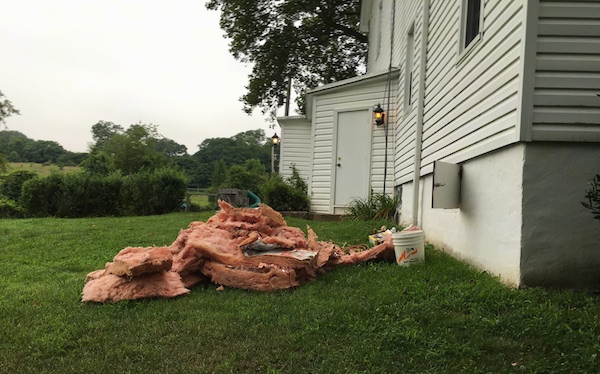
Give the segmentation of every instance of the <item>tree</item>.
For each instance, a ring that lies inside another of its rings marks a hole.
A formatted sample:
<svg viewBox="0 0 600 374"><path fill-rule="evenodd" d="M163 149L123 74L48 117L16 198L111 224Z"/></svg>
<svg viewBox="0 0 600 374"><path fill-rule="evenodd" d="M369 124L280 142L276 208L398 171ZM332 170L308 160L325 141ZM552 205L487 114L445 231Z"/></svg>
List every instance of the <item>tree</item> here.
<svg viewBox="0 0 600 374"><path fill-rule="evenodd" d="M183 156L187 154L187 148L185 145L179 144L172 140L164 137L156 140L156 147L157 151L163 154L168 158L178 157L179 156Z"/></svg>
<svg viewBox="0 0 600 374"><path fill-rule="evenodd" d="M16 109L15 109L11 102L7 99L2 100L2 97L4 97L3 93L0 90L0 124L5 124L5 119L13 115L18 115L21 113Z"/></svg>
<svg viewBox="0 0 600 374"><path fill-rule="evenodd" d="M107 155L104 151L95 151L90 153L86 159L81 162L81 167L90 174L108 175L116 171L116 167L115 166L112 158Z"/></svg>
<svg viewBox="0 0 600 374"><path fill-rule="evenodd" d="M97 148L99 152L101 150L111 157L117 170L120 170L123 174L128 175L135 173L143 169L150 170L161 168L167 164L167 160L166 156L156 150L156 143L159 136L155 125L150 124L148 125L139 123L130 126L127 130L122 133L115 133L109 139L104 141L101 148Z"/></svg>
<svg viewBox="0 0 600 374"><path fill-rule="evenodd" d="M3 93L0 90L0 129L3 124L5 125L5 119L13 115L18 115L21 113L16 109L15 109L11 102L7 99L2 100L2 97L4 97ZM7 169L7 161L2 148L0 148L0 172L5 172Z"/></svg>
<svg viewBox="0 0 600 374"><path fill-rule="evenodd" d="M122 126L110 122L102 120L92 126L92 137L95 143L95 147L102 148L106 142L110 140L114 135L118 134L122 134L124 130Z"/></svg>
<svg viewBox="0 0 600 374"><path fill-rule="evenodd" d="M199 146L199 151L193 157L197 159L200 166L196 175L198 183L200 187L210 187L211 181L216 162L221 161L228 167L235 165L242 165L248 160L253 158L259 160L259 163L265 172L270 166L270 151L271 143L267 139L263 129L258 129L239 133L229 138L213 138L205 139Z"/></svg>
<svg viewBox="0 0 600 374"><path fill-rule="evenodd" d="M257 107L274 117L282 99L287 95L288 80L293 79L299 109L303 111L303 94L306 89L352 77L362 72L365 62L368 37L358 31L360 0L261 0L257 1L237 0L210 0L206 5L208 9L221 11L220 25L230 40L230 51L237 60L254 65L250 76L246 94L241 98L246 112L250 113Z"/></svg>
<svg viewBox="0 0 600 374"><path fill-rule="evenodd" d="M211 187L217 188L223 184L227 177L227 168L225 162L222 160L217 160L215 163L212 175L211 182Z"/></svg>
<svg viewBox="0 0 600 374"><path fill-rule="evenodd" d="M220 187L244 189L255 192L259 192L259 186L264 183L267 177L267 174L262 163L256 159L249 159L242 165L232 165L229 169L226 178Z"/></svg>

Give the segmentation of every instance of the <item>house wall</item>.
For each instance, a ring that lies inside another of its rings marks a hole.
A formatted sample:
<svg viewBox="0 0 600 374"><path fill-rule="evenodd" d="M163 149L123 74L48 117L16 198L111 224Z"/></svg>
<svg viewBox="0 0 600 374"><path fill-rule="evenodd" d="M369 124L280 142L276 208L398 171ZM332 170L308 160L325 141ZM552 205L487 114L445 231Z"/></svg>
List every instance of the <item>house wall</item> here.
<svg viewBox="0 0 600 374"><path fill-rule="evenodd" d="M524 144L516 144L470 160L462 164L463 168L461 184L461 209L432 209L432 175L425 176L420 180L419 224L424 230L428 243L499 277L503 282L518 286L520 279L522 212L521 196L523 183L522 176L525 148ZM406 226L412 224L412 182L403 184L400 223Z"/></svg>
<svg viewBox="0 0 600 374"><path fill-rule="evenodd" d="M433 161L440 160L457 163L462 162L518 141L517 127L518 121L519 92L521 83L521 45L524 34L524 2L519 0L486 0L483 12L483 35L465 51L459 51L461 15L461 1L432 0L431 4L425 88L425 103L421 175L432 172Z"/></svg>
<svg viewBox="0 0 600 374"><path fill-rule="evenodd" d="M580 202L585 201L585 190L590 188L589 182L600 170L600 147L592 143L533 142L526 145L523 187L523 204L521 276L523 286L537 286L600 289L600 264L598 232L600 228L600 221L593 218L591 211L583 207Z"/></svg>
<svg viewBox="0 0 600 374"><path fill-rule="evenodd" d="M308 183L310 175L311 165L312 144L311 139L311 123L303 116L297 116L295 117L285 117L277 119L281 128L281 144L279 164L279 172L282 177L286 178L291 175L291 168L294 164L301 177L305 179Z"/></svg>
<svg viewBox="0 0 600 374"><path fill-rule="evenodd" d="M539 16L537 28L537 37L535 67L535 86L533 102L533 124L530 135L532 140L551 141L600 141L600 97L595 95L600 92L600 1L565 1L561 2L542 0L539 3Z"/></svg>
<svg viewBox="0 0 600 374"><path fill-rule="evenodd" d="M396 133L394 159L395 165L394 175L396 184L407 181L412 179L413 168L415 155L415 131L417 119L417 102L416 98L419 93L419 86L421 59L420 60L423 28L422 8L423 0L413 0L397 4L396 31L394 51L394 63L401 67L395 99L395 105L399 114L397 119L395 131ZM405 105L405 93L407 83L411 86L413 100L410 107ZM413 47L411 51L407 50L408 33L413 29ZM407 53L412 55L412 69L407 68ZM412 79L411 79L410 71L412 71Z"/></svg>
<svg viewBox="0 0 600 374"><path fill-rule="evenodd" d="M333 173L332 167L334 154L333 149L335 143L334 134L335 117L337 112L360 109L367 109L372 110L377 103L383 103L387 95L385 75L375 80L368 80L350 87L344 87L340 89L314 93L312 107L312 131L311 136L313 143L311 178L309 188L311 195L311 210L318 213L335 213L332 202L332 185L331 180ZM385 128L367 124L372 127L370 186L374 192L381 192L383 185L385 150ZM394 134L392 128L388 133L388 167L386 187L388 193L392 193L393 183L393 144ZM393 112L388 112L389 120L393 123L394 119ZM396 88L392 81L392 93Z"/></svg>

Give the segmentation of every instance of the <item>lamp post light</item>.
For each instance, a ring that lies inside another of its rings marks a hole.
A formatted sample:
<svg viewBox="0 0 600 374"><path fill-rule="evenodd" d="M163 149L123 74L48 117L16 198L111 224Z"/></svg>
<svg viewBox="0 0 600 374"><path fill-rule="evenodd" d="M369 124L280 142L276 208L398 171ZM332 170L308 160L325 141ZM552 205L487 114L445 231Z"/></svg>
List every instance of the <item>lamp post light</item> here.
<svg viewBox="0 0 600 374"><path fill-rule="evenodd" d="M271 173L274 173L275 171L275 147L279 144L280 140L280 139L276 132L272 137L272 141L271 158Z"/></svg>

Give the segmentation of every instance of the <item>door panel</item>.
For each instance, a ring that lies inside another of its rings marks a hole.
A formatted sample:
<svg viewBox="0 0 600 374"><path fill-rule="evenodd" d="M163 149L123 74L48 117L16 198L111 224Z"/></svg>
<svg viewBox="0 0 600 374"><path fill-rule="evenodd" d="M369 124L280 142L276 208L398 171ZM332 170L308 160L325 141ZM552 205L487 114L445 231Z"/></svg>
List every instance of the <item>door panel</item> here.
<svg viewBox="0 0 600 374"><path fill-rule="evenodd" d="M346 206L355 198L366 199L369 195L370 155L371 145L370 110L355 111L343 112L338 113L336 151L334 167L335 171L334 206Z"/></svg>

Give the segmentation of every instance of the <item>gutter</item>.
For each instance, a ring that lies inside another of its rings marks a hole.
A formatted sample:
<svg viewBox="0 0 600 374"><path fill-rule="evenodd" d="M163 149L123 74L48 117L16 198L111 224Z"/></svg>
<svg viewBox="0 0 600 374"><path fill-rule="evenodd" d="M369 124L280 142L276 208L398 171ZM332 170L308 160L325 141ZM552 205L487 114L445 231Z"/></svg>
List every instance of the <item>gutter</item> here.
<svg viewBox="0 0 600 374"><path fill-rule="evenodd" d="M420 176L422 149L422 145L424 118L424 103L427 50L427 46L429 22L429 16L430 0L423 0L423 27L421 39L419 86L419 92L415 135L415 154L413 180L413 225L418 226L420 187Z"/></svg>

